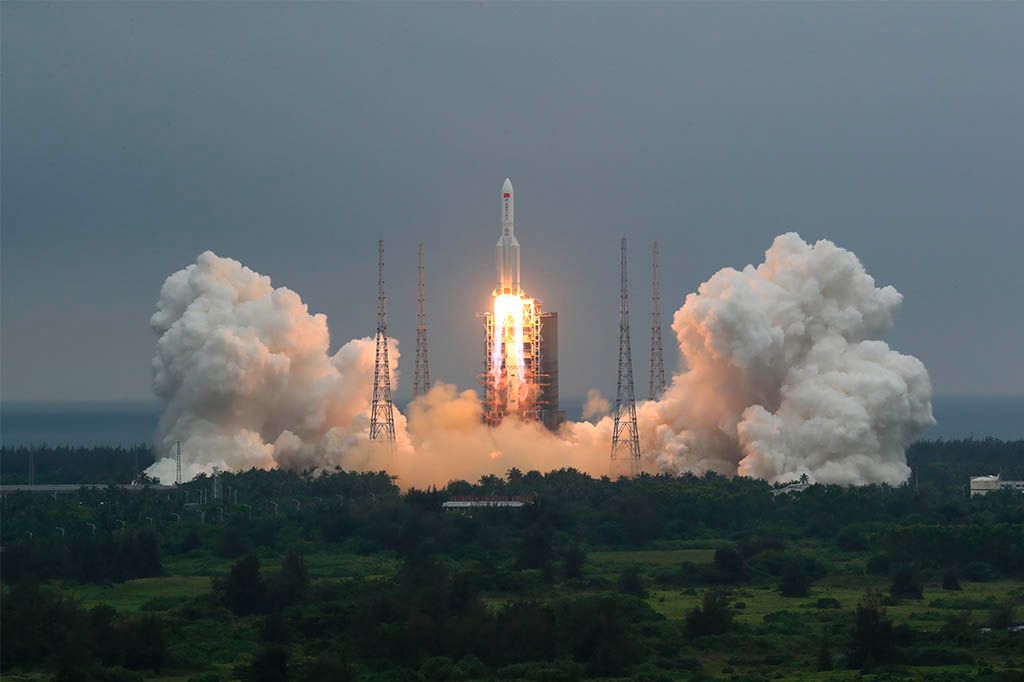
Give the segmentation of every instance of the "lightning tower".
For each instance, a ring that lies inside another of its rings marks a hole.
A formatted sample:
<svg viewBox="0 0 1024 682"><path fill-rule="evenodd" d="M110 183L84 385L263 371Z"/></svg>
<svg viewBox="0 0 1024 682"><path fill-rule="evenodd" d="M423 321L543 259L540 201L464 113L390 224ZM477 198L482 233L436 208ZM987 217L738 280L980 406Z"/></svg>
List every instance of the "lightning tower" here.
<svg viewBox="0 0 1024 682"><path fill-rule="evenodd" d="M662 330L658 262L658 243L656 240L653 244L652 257L652 267L651 342L648 396L650 400L655 400L661 397L665 389L665 379L662 340Z"/></svg>
<svg viewBox="0 0 1024 682"><path fill-rule="evenodd" d="M376 348L370 429L370 440L388 443L393 449L395 440L395 435L390 378L387 329L386 298L383 271L383 239L378 244L378 305L376 339Z"/></svg>
<svg viewBox="0 0 1024 682"><path fill-rule="evenodd" d="M175 485L180 486L182 482L181 457L181 452L180 441L176 441L176 474Z"/></svg>
<svg viewBox="0 0 1024 682"><path fill-rule="evenodd" d="M416 345L415 368L413 386L414 397L426 394L430 388L430 379L427 342L427 330L425 309L423 243L420 243L418 253L418 309L416 335Z"/></svg>
<svg viewBox="0 0 1024 682"><path fill-rule="evenodd" d="M621 242L620 309L620 330L617 387L611 453L610 474L614 479L621 476L634 477L640 472L640 453L631 358L627 285L626 239L622 237Z"/></svg>

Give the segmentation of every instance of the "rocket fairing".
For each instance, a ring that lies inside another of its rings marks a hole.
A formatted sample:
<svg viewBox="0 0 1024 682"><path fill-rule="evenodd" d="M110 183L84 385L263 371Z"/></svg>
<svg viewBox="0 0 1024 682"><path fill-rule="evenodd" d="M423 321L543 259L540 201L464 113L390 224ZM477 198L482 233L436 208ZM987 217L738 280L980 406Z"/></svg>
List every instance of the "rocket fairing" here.
<svg viewBox="0 0 1024 682"><path fill-rule="evenodd" d="M514 234L514 191L510 179L506 178L502 188L501 211L501 221L502 231L496 247L498 278L497 294L505 294L518 295L520 291L520 245Z"/></svg>

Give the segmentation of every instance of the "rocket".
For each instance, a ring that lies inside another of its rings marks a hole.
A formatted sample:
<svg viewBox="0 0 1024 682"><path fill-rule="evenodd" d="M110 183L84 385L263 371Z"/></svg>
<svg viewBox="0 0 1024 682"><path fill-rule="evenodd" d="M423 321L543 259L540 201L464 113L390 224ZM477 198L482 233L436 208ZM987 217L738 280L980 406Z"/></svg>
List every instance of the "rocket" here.
<svg viewBox="0 0 1024 682"><path fill-rule="evenodd" d="M519 243L514 234L514 191L510 179L506 178L502 187L501 210L501 235L496 246L498 278L498 284L497 295L506 294L518 295L520 291L520 248Z"/></svg>

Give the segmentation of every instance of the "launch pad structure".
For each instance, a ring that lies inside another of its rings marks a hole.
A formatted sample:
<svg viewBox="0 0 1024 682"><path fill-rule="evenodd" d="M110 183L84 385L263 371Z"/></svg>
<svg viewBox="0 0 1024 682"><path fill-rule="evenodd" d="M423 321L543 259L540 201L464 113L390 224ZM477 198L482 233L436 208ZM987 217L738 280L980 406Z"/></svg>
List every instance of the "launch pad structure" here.
<svg viewBox="0 0 1024 682"><path fill-rule="evenodd" d="M484 421L490 426L497 426L506 417L514 415L523 420L541 422L549 429L556 430L565 418L558 404L558 350L557 313L544 311L540 300L527 295L520 286L520 260L519 243L514 232L514 191L510 180L506 179L502 188L501 205L502 231L496 246L498 285L492 293L492 310L481 314L484 334L482 371L479 379L483 390Z"/></svg>

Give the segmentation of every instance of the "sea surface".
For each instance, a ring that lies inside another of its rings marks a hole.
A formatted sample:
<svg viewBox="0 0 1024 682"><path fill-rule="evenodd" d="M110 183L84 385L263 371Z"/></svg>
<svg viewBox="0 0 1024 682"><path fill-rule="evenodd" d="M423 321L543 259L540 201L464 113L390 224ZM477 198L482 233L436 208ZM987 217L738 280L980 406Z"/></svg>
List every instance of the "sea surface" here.
<svg viewBox="0 0 1024 682"><path fill-rule="evenodd" d="M158 426L160 405L154 402L134 403L23 403L5 402L0 405L0 444L5 447L36 444L84 446L101 445L132 445L152 442ZM990 437L1009 440L1024 439L1024 396L1014 397L935 397L932 408L939 424L926 432L923 437L929 439L985 438ZM567 400L562 405L570 419L579 419L582 411L583 400Z"/></svg>

